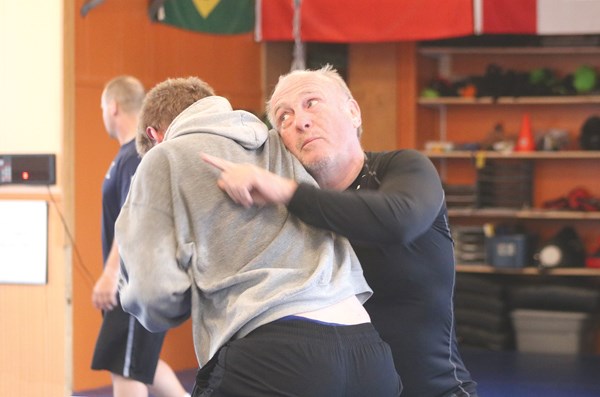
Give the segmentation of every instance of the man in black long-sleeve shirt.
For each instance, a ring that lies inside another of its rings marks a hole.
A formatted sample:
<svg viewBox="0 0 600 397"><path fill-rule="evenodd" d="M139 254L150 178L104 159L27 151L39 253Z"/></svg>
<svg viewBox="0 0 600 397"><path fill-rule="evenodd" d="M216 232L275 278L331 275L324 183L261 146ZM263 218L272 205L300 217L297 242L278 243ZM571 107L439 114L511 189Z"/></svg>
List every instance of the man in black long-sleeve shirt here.
<svg viewBox="0 0 600 397"><path fill-rule="evenodd" d="M287 148L294 154L317 181L321 189L287 180L253 167L228 163L213 159L223 171L219 184L237 202L245 206L268 203L285 204L291 213L309 224L335 232L348 238L360 259L366 278L375 294L365 305L377 330L392 349L396 366L404 386L402 397L464 396L477 397L476 387L459 354L454 330L453 297L455 277L453 243L449 229L442 185L435 167L426 157L413 149L378 153L364 152L360 144L361 124L360 108L341 77L329 67L316 71L297 71L280 78L268 105L268 118L279 132Z"/></svg>

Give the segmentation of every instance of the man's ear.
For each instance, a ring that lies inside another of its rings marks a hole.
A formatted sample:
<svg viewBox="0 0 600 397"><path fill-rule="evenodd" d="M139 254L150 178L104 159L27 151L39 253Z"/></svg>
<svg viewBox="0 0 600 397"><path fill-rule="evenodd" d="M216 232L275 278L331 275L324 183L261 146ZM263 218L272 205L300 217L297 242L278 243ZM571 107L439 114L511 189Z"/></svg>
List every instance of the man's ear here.
<svg viewBox="0 0 600 397"><path fill-rule="evenodd" d="M154 128L155 127L148 126L146 129L146 134L150 140L156 143L160 143L163 141L164 135L164 134Z"/></svg>
<svg viewBox="0 0 600 397"><path fill-rule="evenodd" d="M348 101L349 111L351 115L352 121L355 127L358 128L362 123L361 113L360 108L357 102L353 99L349 99Z"/></svg>
<svg viewBox="0 0 600 397"><path fill-rule="evenodd" d="M108 105L109 114L113 116L115 116L118 112L119 107L118 106L117 102L113 99L112 99L108 102L107 106Z"/></svg>

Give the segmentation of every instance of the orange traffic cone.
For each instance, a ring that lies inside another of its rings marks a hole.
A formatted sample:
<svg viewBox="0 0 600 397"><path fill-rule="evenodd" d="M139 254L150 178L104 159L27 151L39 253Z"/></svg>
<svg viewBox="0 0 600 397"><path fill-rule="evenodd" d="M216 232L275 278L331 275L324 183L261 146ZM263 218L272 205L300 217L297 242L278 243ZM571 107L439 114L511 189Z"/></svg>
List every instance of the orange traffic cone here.
<svg viewBox="0 0 600 397"><path fill-rule="evenodd" d="M535 151L535 140L532 133L531 126L530 117L528 113L525 113L522 119L521 128L515 148L516 151Z"/></svg>

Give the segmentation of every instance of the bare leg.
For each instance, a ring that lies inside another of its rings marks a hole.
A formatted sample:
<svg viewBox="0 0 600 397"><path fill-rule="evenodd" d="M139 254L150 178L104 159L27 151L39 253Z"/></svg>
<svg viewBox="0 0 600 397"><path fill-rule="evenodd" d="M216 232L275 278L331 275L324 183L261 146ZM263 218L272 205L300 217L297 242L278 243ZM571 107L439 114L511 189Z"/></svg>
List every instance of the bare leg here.
<svg viewBox="0 0 600 397"><path fill-rule="evenodd" d="M149 386L150 392L156 397L183 397L187 395L187 391L183 387L181 383L172 369L167 363L159 359L156 371L153 384Z"/></svg>
<svg viewBox="0 0 600 397"><path fill-rule="evenodd" d="M147 385L141 382L132 379L126 378L120 375L112 374L113 392L114 397L148 397L148 389Z"/></svg>

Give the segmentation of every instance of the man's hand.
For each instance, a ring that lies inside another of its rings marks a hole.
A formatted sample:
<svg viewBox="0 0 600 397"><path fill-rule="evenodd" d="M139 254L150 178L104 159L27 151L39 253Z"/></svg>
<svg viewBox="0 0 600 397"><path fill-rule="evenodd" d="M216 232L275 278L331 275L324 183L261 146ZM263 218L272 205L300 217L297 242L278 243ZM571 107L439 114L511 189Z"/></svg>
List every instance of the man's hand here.
<svg viewBox="0 0 600 397"><path fill-rule="evenodd" d="M206 162L221 170L221 174L217 183L220 188L229 195L233 201L245 207L249 207L253 205L261 206L267 204L287 204L290 200L298 186L294 180L283 178L259 167L249 164L236 164L201 152L201 158Z"/></svg>
<svg viewBox="0 0 600 397"><path fill-rule="evenodd" d="M115 276L109 271L104 271L101 276L97 281L93 289L92 300L93 306L97 309L107 311L112 310L117 304L118 272Z"/></svg>

